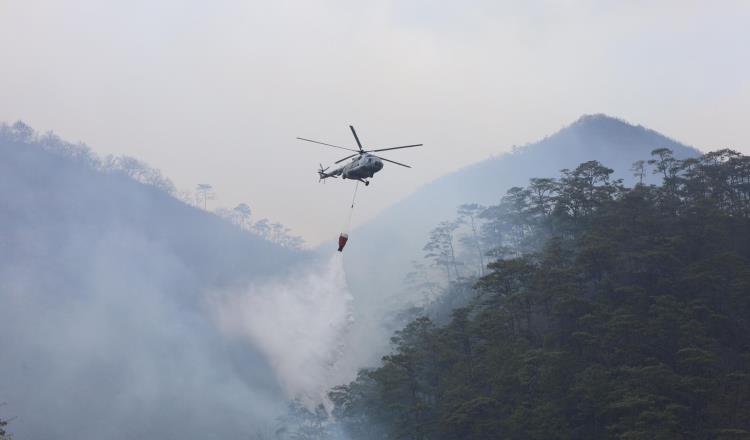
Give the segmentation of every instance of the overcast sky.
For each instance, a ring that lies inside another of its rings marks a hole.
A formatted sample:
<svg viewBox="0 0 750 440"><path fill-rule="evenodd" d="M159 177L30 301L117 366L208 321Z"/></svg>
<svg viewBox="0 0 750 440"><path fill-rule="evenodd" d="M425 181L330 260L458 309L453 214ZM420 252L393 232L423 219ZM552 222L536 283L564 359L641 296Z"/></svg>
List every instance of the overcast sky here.
<svg viewBox="0 0 750 440"><path fill-rule="evenodd" d="M0 121L23 120L42 133L51 130L67 140L84 142L100 154L128 154L159 168L182 189L193 189L197 183L211 183L218 193L212 207L250 203L256 217L278 219L313 244L337 236L345 221L354 183L337 181L318 186L315 168L341 158L340 151L294 140L297 135L346 146L355 145L346 125L354 124L364 145L382 147L422 142L425 148L390 152L386 157L415 166L409 170L388 164L362 192L354 219L359 224L411 191L450 171L548 135L586 113L605 113L641 124L702 149L729 146L750 155L750 1L543 1L535 2L402 0L398 1L268 1L126 0L0 0Z"/></svg>

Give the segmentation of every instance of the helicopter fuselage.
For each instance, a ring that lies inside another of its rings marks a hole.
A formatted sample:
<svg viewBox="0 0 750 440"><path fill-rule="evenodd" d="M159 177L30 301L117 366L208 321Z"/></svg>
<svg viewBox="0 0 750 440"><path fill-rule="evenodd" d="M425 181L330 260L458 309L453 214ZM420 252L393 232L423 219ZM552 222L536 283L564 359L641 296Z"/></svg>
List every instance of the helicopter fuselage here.
<svg viewBox="0 0 750 440"><path fill-rule="evenodd" d="M362 181L367 178L371 178L379 171L383 168L383 162L376 156L368 154L362 154L352 159L352 161L330 172L326 172L320 173L321 178L340 176L344 179L360 180Z"/></svg>

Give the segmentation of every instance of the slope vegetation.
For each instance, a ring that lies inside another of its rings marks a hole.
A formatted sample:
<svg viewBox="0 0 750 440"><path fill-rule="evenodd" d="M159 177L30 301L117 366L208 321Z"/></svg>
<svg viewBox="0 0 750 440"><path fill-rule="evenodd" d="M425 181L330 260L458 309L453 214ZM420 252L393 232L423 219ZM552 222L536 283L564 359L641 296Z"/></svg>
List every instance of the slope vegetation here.
<svg viewBox="0 0 750 440"><path fill-rule="evenodd" d="M82 146L69 144L51 135L39 136L20 122L12 126L0 125L0 279L0 402L7 402L3 415L16 417L9 428L20 438L240 438L253 430L258 419L271 419L284 399L265 357L249 346L227 341L215 327L207 299L212 291L243 285L299 261L302 255L248 233L210 213L191 207L168 195L172 185L155 170L131 161L98 159Z"/></svg>
<svg viewBox="0 0 750 440"><path fill-rule="evenodd" d="M555 179L533 179L526 188L515 188L486 214L496 233L494 243L503 257L495 260L478 282L455 282L451 291L472 289L475 295L469 306L455 310L446 325L437 325L428 317L415 318L392 338L393 350L377 368L362 371L356 381L333 391L337 414L345 429L357 439L619 438L626 439L716 438L725 439L750 438L750 158L728 149L685 160L676 160L667 150L658 150L650 166L664 180L660 186L640 184L628 189L612 177L612 170L591 160Z"/></svg>
<svg viewBox="0 0 750 440"><path fill-rule="evenodd" d="M513 152L475 164L439 179L397 203L370 222L352 233L352 242L346 251L346 273L357 304L356 346L380 346L382 350L390 328L383 330L383 323L393 319L396 312L417 300L404 286L403 279L413 269L415 261L421 263L425 261L423 248L430 239L430 233L441 221L455 219L458 206L467 203L496 204L508 189L514 186L523 186L530 178L556 175L564 168L572 169L584 161L597 160L614 169L612 178L623 178L626 183L634 183L631 167L635 161L649 158L651 151L657 148L669 148L678 159L699 155L698 151L652 130L603 115L588 115L543 140L518 148ZM363 362L375 361L383 351L378 349L354 354Z"/></svg>

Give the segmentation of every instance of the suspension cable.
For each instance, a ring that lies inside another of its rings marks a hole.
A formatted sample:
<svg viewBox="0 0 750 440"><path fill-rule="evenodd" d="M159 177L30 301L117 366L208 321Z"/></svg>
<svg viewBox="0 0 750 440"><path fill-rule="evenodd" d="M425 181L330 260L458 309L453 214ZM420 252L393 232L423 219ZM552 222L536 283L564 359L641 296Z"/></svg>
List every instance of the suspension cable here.
<svg viewBox="0 0 750 440"><path fill-rule="evenodd" d="M344 231L346 233L348 233L350 228L354 210L356 197L358 191L359 181L357 181L355 187L354 191L347 221Z"/></svg>

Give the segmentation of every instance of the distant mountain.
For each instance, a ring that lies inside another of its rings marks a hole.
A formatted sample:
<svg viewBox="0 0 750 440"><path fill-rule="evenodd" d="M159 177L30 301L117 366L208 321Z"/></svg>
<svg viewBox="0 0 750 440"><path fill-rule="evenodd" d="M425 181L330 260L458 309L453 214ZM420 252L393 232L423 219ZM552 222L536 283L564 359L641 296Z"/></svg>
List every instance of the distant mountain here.
<svg viewBox="0 0 750 440"><path fill-rule="evenodd" d="M69 144L51 135L39 136L21 122L12 126L0 125L0 361L0 402L5 402L3 418L16 417L9 430L20 438L94 439L157 438L245 438L256 429L258 419L272 420L286 401L267 360L252 347L224 339L212 319L206 293L245 284L278 273L306 256L276 245L229 224L217 216L185 204L165 193L171 184L154 170L142 169L147 185L105 166L83 146Z"/></svg>
<svg viewBox="0 0 750 440"><path fill-rule="evenodd" d="M369 351L362 350L352 355L366 359L377 359L378 353L371 348L386 341L380 326L396 310L405 304L396 295L403 291L402 280L411 269L413 260L423 261L423 249L430 231L441 221L456 218L456 207L465 203L496 204L510 187L525 186L532 177L557 177L563 168L573 168L585 161L596 160L613 169L615 177L623 178L626 183L632 184L634 179L630 170L634 161L650 158L652 149L664 147L672 149L677 159L698 155L699 151L652 130L601 114L584 116L555 134L506 154L477 163L440 178L387 209L374 219L352 232L346 251L346 270L349 284L355 297L358 323L354 346L369 346Z"/></svg>

